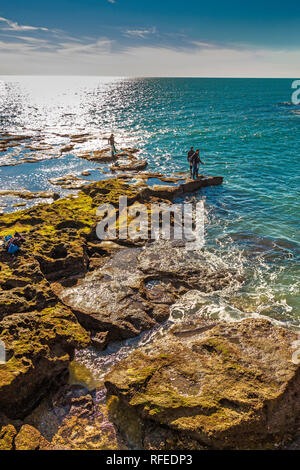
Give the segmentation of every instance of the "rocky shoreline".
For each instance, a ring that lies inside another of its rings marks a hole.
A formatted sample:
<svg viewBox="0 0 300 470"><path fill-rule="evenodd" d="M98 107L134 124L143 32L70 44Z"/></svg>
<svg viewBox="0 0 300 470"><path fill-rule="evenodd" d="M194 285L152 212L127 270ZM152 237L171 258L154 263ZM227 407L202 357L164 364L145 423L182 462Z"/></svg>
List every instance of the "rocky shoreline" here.
<svg viewBox="0 0 300 470"><path fill-rule="evenodd" d="M188 292L218 292L234 283L244 282L234 271L216 270L206 264L200 253L189 254L178 241L144 241L140 240L102 241L97 238L95 228L98 221L96 210L100 204L108 203L116 207L117 217L119 196L127 196L128 204L162 202L168 204L174 199L207 186L222 184L222 177L203 177L196 181L186 180L177 175L169 176L174 185L147 185L146 181L154 175L141 173L137 184L126 184L127 175L80 186L79 192L46 204L0 216L0 238L17 231L24 235L25 241L19 254L13 257L3 250L0 254L0 338L6 345L7 362L0 365L0 449L203 449L210 448L235 449L280 448L297 433L299 414L299 366L292 362L293 343L297 338L293 332L277 327L267 320L247 319L239 322L225 323L192 316L170 328L164 336L133 352L107 373L104 387L69 384L69 368L76 350L91 347L101 351L112 342L133 338L167 321L173 304ZM138 170L139 161L133 158L131 163L120 164L116 170Z"/></svg>

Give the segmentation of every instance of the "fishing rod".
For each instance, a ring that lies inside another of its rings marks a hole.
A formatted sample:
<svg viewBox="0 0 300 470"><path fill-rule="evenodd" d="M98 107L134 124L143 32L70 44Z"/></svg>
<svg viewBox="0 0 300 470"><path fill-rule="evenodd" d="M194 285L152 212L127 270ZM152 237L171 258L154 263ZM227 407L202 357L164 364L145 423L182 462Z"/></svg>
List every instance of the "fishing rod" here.
<svg viewBox="0 0 300 470"><path fill-rule="evenodd" d="M213 164L218 164L231 165L235 165L238 163L232 162L208 162L204 164L208 165Z"/></svg>
<svg viewBox="0 0 300 470"><path fill-rule="evenodd" d="M239 163L237 162L220 162L212 161L214 162L209 162L205 163L205 165L216 164L233 165L235 165ZM171 157L176 158L182 158L186 156L182 155L174 155Z"/></svg>

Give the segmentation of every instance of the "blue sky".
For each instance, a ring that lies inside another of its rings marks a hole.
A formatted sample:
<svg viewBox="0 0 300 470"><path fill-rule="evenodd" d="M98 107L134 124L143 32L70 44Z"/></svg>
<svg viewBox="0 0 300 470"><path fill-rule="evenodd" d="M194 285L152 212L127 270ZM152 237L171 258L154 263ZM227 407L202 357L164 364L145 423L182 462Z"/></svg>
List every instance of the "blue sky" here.
<svg viewBox="0 0 300 470"><path fill-rule="evenodd" d="M300 1L216 0L201 1L197 0L62 0L58 1L16 0L9 2L0 1L0 74L51 74L161 76L282 76L299 78L300 72L300 36L299 31Z"/></svg>

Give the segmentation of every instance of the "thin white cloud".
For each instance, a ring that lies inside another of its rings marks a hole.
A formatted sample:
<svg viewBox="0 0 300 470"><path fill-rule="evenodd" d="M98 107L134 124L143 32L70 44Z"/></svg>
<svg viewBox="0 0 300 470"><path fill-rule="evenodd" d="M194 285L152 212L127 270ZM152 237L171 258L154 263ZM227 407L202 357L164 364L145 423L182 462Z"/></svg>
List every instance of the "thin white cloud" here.
<svg viewBox="0 0 300 470"><path fill-rule="evenodd" d="M106 39L100 39L96 41L89 43L80 43L74 42L60 43L57 47L57 52L67 55L68 54L84 54L88 53L88 54L100 52L109 52L113 41Z"/></svg>
<svg viewBox="0 0 300 470"><path fill-rule="evenodd" d="M46 49L50 51L55 51L55 47L54 44L45 39L28 36L22 36L14 35L11 38L15 39L13 40L5 41L0 39L0 51L7 51L5 52L11 51L11 54L14 55L20 53L25 55L31 52L37 52Z"/></svg>
<svg viewBox="0 0 300 470"><path fill-rule="evenodd" d="M9 42L1 41L0 39L0 52L4 52L9 53L13 56L15 55L16 51L17 51L24 55L29 52L33 52L36 48L37 49L35 44L28 42Z"/></svg>
<svg viewBox="0 0 300 470"><path fill-rule="evenodd" d="M153 27L149 29L143 29L125 30L124 33L127 36L133 37L144 38L152 34L155 34L157 31L155 27Z"/></svg>
<svg viewBox="0 0 300 470"><path fill-rule="evenodd" d="M25 55L34 50L37 52L52 52L56 54L60 54L65 56L89 54L101 52L109 52L113 41L106 38L80 38L70 36L63 31L50 29L45 27L38 27L26 25L22 25L0 16L0 51L17 51ZM1 22L9 26L1 27ZM29 32L32 34L25 34Z"/></svg>
<svg viewBox="0 0 300 470"><path fill-rule="evenodd" d="M18 23L3 17L0 17L0 22L4 23L7 25L3 27L0 27L0 29L8 31L38 31L36 30L43 31L51 31L47 28L43 27L38 27L26 25L21 25Z"/></svg>
<svg viewBox="0 0 300 470"><path fill-rule="evenodd" d="M113 4L114 2L115 4L115 0L108 0L108 2Z"/></svg>
<svg viewBox="0 0 300 470"><path fill-rule="evenodd" d="M198 47L201 48L210 48L214 47L214 44L212 43L203 42L199 41L191 41L191 44L193 44Z"/></svg>
<svg viewBox="0 0 300 470"><path fill-rule="evenodd" d="M42 44L46 44L49 42L45 39L32 37L32 36L17 35L13 35L9 37L12 37L18 39L22 41L24 41L34 43L39 45Z"/></svg>

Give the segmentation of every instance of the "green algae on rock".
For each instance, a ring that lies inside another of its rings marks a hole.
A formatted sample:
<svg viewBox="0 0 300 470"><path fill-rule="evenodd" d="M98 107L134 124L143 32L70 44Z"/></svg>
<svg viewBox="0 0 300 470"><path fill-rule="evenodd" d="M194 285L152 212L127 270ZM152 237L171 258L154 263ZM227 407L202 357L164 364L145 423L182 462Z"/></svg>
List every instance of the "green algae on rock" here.
<svg viewBox="0 0 300 470"><path fill-rule="evenodd" d="M49 284L43 275L41 271L40 265L37 260L31 254L22 251L16 258L4 251L0 252L0 321L6 316L17 312L20 313L32 311L36 309L42 309L54 304L58 301L57 300L51 289Z"/></svg>
<svg viewBox="0 0 300 470"><path fill-rule="evenodd" d="M90 340L89 335L79 324L74 314L66 307L59 303L50 284L53 280L66 280L75 275L84 274L88 267L88 238L97 221L96 210L100 201L116 204L125 191L129 197L136 197L137 191L131 189L126 185L115 180L95 183L76 197L71 197L59 200L51 204L40 204L35 207L0 217L0 237L19 231L24 235L26 240L17 256L12 256L3 250L0 254L0 337L6 346L8 361L0 366L0 409L10 418L23 417L33 409L51 388L67 380L69 363L72 359L75 348L86 347Z"/></svg>
<svg viewBox="0 0 300 470"><path fill-rule="evenodd" d="M19 231L24 235L26 240L18 256L14 257L10 255L5 251L0 252L0 320L8 315L35 311L54 305L57 301L49 282L67 279L75 275L83 275L88 269L89 258L87 253L88 249L88 239L97 221L96 210L99 203L109 203L117 205L120 197L126 195L129 200L137 197L138 192L127 185L116 180L108 180L90 185L76 197L65 198L50 204L40 204L35 207L10 214L0 216L0 237Z"/></svg>
<svg viewBox="0 0 300 470"><path fill-rule="evenodd" d="M185 436L181 433L165 427L161 426L156 423L149 421L142 421L135 409L126 403L122 398L115 396L110 396L107 403L109 411L110 418L117 426L121 430L126 430L124 434L131 448L135 449L156 450L202 450L206 448L197 441L189 436Z"/></svg>
<svg viewBox="0 0 300 470"><path fill-rule="evenodd" d="M57 303L56 306L45 309L39 312L21 313L9 316L0 322L0 337L6 346L8 359L6 363L0 365L0 411L13 418L25 416L40 400L51 386L67 376L69 363L73 356L75 348L86 347L89 342L89 336L79 324L76 318L69 309Z"/></svg>
<svg viewBox="0 0 300 470"><path fill-rule="evenodd" d="M107 203L118 205L120 196L127 196L129 201L137 197L138 192L130 186L116 180L109 180L89 185L77 196L73 196L59 200L51 204L41 204L30 209L0 216L0 237L19 231L25 235L26 241L22 247L22 253L33 256L38 261L42 274L51 281L77 274L83 273L87 270L88 260L86 252L86 241L97 221L96 210L98 205ZM0 273L6 269L7 257L2 261L0 258ZM26 273L25 264L22 272ZM19 256L20 265L23 259ZM14 307L17 312L18 307Z"/></svg>
<svg viewBox="0 0 300 470"><path fill-rule="evenodd" d="M117 396L127 407L131 407L147 427L150 422L179 433L183 437L189 437L208 448L225 449L241 449L268 448L290 438L300 413L300 404L297 398L300 379L300 368L292 362L292 344L297 336L292 332L275 326L266 320L247 319L240 322L212 324L198 320L176 326L168 335L157 341L134 352L126 359L122 361L106 376L105 384L110 396Z"/></svg>

